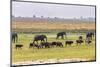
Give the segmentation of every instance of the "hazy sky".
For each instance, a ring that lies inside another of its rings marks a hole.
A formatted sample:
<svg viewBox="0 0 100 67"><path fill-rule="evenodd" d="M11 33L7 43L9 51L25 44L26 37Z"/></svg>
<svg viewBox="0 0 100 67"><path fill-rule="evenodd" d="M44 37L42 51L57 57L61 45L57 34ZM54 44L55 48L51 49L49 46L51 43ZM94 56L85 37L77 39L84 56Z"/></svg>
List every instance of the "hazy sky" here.
<svg viewBox="0 0 100 67"><path fill-rule="evenodd" d="M89 17L95 17L95 7L91 6L81 6L71 5L67 5L53 4L39 3L24 2L13 2L12 5L12 14L16 16L29 17L33 17L31 16L35 15L39 17L41 16L48 17L53 17L68 18L75 18L73 17L79 18L81 16L86 17L84 18Z"/></svg>

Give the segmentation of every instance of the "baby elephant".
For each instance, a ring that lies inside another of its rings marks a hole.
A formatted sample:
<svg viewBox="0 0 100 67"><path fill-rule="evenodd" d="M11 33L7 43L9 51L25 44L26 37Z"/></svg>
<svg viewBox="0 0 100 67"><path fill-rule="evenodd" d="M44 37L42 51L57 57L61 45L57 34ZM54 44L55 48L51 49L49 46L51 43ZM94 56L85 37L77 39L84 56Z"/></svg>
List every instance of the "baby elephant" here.
<svg viewBox="0 0 100 67"><path fill-rule="evenodd" d="M21 44L16 44L15 47L16 49L20 49L18 48L22 49L23 45Z"/></svg>
<svg viewBox="0 0 100 67"><path fill-rule="evenodd" d="M72 43L73 45L73 41L67 41L66 40L65 45L70 45L70 47Z"/></svg>

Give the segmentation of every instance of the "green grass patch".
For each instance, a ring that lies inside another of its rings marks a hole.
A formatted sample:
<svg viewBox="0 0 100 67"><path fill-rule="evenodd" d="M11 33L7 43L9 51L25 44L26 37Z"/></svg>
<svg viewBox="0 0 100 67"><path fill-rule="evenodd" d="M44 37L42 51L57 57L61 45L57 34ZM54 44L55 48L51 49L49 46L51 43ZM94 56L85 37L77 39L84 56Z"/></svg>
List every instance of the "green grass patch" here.
<svg viewBox="0 0 100 67"><path fill-rule="evenodd" d="M33 48L29 49L29 43L32 42L33 39L35 34L25 34L21 33L23 34L18 34L19 38L18 43L22 43L24 45L21 51L20 49L18 50L15 49L15 45L16 44L12 43L12 60L13 64L14 62L29 61L39 60L43 59L41 60L52 59L62 59L77 58L83 58L87 59L86 58L91 60L95 60L95 39L94 37L92 44L91 42L90 46L85 44L84 42L83 44L78 46L74 43L74 44L71 45L73 46L65 46L65 41L68 40L74 40L74 41L79 38L77 37L79 36L75 35L69 36L65 39L64 40L60 39L56 40L56 34L46 34L48 38L49 43L50 42L55 41L61 41L63 43L64 47L60 48L60 47L49 48L45 48L41 49ZM85 39L85 34L81 35L83 36L83 39Z"/></svg>

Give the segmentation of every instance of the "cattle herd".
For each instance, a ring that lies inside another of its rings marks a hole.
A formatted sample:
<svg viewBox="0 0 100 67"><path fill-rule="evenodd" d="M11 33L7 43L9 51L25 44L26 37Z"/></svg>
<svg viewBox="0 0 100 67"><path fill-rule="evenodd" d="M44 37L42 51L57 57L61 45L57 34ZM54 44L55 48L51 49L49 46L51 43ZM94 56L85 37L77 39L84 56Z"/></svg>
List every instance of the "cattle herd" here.
<svg viewBox="0 0 100 67"><path fill-rule="evenodd" d="M47 36L45 35L36 35L34 38L32 43L29 43L29 48L37 47L35 48L39 49L46 48L61 47L64 47L63 43L59 41L55 41L49 42L47 40ZM86 33L86 38L84 41L82 36L79 36L77 40L73 41L74 40L66 40L65 42L65 46L70 46L74 43L76 43L76 45L81 45L83 43L88 44L92 43L92 40L94 36L94 33L93 32L90 32ZM66 32L61 32L57 33L57 35L56 39L58 39L60 36L63 40L65 35L66 38ZM15 42L13 43L17 42L18 36L18 34L16 33L12 33L12 42ZM23 45L24 44L16 44L15 47L17 49L22 49ZM40 41L40 43L37 42Z"/></svg>

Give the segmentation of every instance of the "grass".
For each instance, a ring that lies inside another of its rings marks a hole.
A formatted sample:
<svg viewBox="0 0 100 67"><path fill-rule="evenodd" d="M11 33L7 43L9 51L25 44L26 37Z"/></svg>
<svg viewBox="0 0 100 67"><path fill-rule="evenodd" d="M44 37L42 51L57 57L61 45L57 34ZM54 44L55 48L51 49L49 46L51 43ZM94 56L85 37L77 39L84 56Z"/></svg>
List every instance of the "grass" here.
<svg viewBox="0 0 100 67"><path fill-rule="evenodd" d="M22 43L24 46L21 51L20 49L18 50L15 49L15 45L16 44L12 43L12 62L15 63L15 62L28 61L40 60L43 59L41 60L54 59L64 59L77 58L81 58L85 59L84 58L86 59L95 60L95 39L94 37L92 44L91 42L90 46L85 44L84 42L82 45L76 46L75 42L74 44L71 45L73 46L65 46L62 48L58 47L50 48L40 49L38 50L37 48L33 48L29 49L28 46L29 48L29 43L32 42L33 38L35 34L18 34L19 38L18 43ZM71 36L69 36L65 39L64 40L60 39L56 40L55 38L55 34L45 34L48 36L48 40L49 42L56 41L61 41L63 44L64 46L65 44L64 45L65 41L68 40L74 40L78 39L78 36L76 34ZM85 38L85 34L83 34L84 40Z"/></svg>
<svg viewBox="0 0 100 67"><path fill-rule="evenodd" d="M57 31L61 31L64 30L62 31L70 30L74 31L79 30L77 31L82 30L95 30L95 22L91 22L83 21L85 22L81 21L80 22L78 21L74 21L74 22L72 21L68 22L70 21L62 22L49 22L47 21L43 22L39 21L35 22L36 21L30 22L17 22L13 21L12 24L13 31L20 32L42 32L40 31L45 32L49 31L47 30L51 31L55 31L53 32Z"/></svg>

